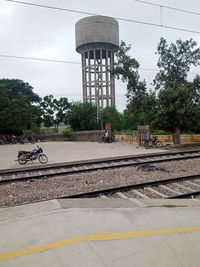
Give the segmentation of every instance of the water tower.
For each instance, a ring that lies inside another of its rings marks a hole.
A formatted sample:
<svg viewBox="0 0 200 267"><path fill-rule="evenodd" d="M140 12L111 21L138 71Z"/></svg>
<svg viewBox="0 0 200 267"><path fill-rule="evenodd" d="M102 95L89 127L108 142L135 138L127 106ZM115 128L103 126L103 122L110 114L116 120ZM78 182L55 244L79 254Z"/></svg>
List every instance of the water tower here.
<svg viewBox="0 0 200 267"><path fill-rule="evenodd" d="M81 19L77 22L75 26L76 42L76 51L81 54L82 58L82 73L83 95L83 102L91 102L96 103L97 109L115 105L115 83L114 78L109 71L112 69L114 62L114 53L118 50L119 46L119 27L118 22L114 19L109 17L101 16L92 16Z"/></svg>

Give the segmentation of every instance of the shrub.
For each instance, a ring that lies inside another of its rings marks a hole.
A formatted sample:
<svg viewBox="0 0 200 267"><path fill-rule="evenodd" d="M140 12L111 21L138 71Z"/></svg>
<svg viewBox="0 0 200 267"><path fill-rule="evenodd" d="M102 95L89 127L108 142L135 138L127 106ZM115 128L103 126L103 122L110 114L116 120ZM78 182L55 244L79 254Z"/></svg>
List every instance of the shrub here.
<svg viewBox="0 0 200 267"><path fill-rule="evenodd" d="M166 135L167 133L163 130L153 130L151 134L154 135Z"/></svg>
<svg viewBox="0 0 200 267"><path fill-rule="evenodd" d="M75 135L74 137L72 134L72 129L70 128L67 128L63 129L62 133L67 141L76 141Z"/></svg>

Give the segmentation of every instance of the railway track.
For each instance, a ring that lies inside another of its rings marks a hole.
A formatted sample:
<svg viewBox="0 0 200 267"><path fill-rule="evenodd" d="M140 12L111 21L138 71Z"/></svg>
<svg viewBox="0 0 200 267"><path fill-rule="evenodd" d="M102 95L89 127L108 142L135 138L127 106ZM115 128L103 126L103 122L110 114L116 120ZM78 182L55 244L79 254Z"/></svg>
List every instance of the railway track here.
<svg viewBox="0 0 200 267"><path fill-rule="evenodd" d="M174 178L164 179L156 181L152 181L143 183L117 187L109 188L101 190L97 190L92 192L80 193L69 196L65 196L61 198L92 198L97 197L108 198L112 197L116 198L135 199L141 198L146 199L152 199L159 198L170 199L183 198L200 197L200 174L196 174L198 175L193 175L177 177Z"/></svg>
<svg viewBox="0 0 200 267"><path fill-rule="evenodd" d="M104 170L120 168L143 165L148 164L152 164L164 162L174 161L200 158L200 150L189 150L191 151L167 152L168 153L150 154L118 157L106 159L93 160L77 162L69 163L55 164L44 166L39 166L32 168L23 168L10 170L6 170L0 171L0 183L8 183L26 180L35 179L41 179L53 177L62 177L67 175L87 172L91 172L99 170Z"/></svg>

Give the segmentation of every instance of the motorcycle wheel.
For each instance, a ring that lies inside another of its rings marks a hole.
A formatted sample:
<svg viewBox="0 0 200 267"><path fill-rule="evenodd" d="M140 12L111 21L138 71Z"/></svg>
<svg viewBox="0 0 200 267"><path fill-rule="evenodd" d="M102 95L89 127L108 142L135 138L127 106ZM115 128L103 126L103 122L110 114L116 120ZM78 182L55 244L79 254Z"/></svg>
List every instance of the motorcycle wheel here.
<svg viewBox="0 0 200 267"><path fill-rule="evenodd" d="M106 142L105 141L103 136L101 136L99 140L100 143Z"/></svg>
<svg viewBox="0 0 200 267"><path fill-rule="evenodd" d="M163 145L161 141L157 141L159 142L156 142L156 147L162 147Z"/></svg>
<svg viewBox="0 0 200 267"><path fill-rule="evenodd" d="M47 163L48 161L48 157L44 154L40 154L38 157L39 162L43 164Z"/></svg>
<svg viewBox="0 0 200 267"><path fill-rule="evenodd" d="M27 160L26 155L23 154L19 156L18 159L18 163L21 164L26 164L27 162Z"/></svg>

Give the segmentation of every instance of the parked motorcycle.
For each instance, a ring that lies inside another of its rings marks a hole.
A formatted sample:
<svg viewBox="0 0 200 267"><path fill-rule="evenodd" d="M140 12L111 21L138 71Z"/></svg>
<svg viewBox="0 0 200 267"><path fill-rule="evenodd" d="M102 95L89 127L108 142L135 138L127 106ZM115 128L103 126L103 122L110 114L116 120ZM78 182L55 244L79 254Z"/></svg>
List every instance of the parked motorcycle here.
<svg viewBox="0 0 200 267"><path fill-rule="evenodd" d="M5 137L1 137L0 140L0 144L8 144L12 143L12 136L3 136Z"/></svg>
<svg viewBox="0 0 200 267"><path fill-rule="evenodd" d="M31 151L18 151L17 160L19 164L25 164L29 161L37 160L38 159L40 163L44 164L48 162L48 157L43 153L43 149L41 147L37 146L37 149L35 149Z"/></svg>
<svg viewBox="0 0 200 267"><path fill-rule="evenodd" d="M0 144L3 145L7 143L7 141L5 137L1 137L3 138L0 138Z"/></svg>
<svg viewBox="0 0 200 267"><path fill-rule="evenodd" d="M29 142L33 144L36 142L36 138L33 136L28 137L24 136L20 139L19 143L20 141L20 144L30 143Z"/></svg>
<svg viewBox="0 0 200 267"><path fill-rule="evenodd" d="M107 136L103 135L100 137L100 142L109 143L110 143L114 142L113 138L111 136Z"/></svg>
<svg viewBox="0 0 200 267"><path fill-rule="evenodd" d="M152 138L148 139L143 139L143 144L145 148L151 148L149 147L158 148L163 146L163 143L162 142L158 140L157 136L153 136Z"/></svg>

